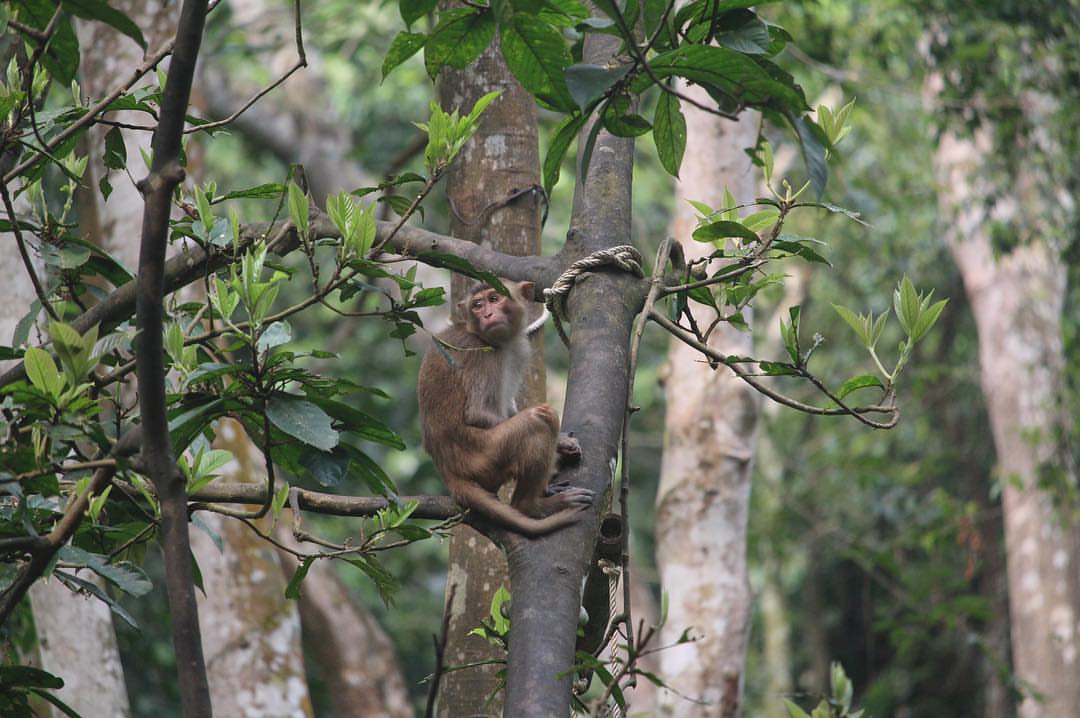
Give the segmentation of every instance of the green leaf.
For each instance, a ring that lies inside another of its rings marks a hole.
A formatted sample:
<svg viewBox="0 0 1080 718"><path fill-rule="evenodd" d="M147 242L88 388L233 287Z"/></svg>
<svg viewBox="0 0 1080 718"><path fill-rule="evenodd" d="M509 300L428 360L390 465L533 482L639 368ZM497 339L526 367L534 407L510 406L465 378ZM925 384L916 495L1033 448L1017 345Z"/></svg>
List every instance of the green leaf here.
<svg viewBox="0 0 1080 718"><path fill-rule="evenodd" d="M285 187L279 183L265 183L259 185L244 189L233 191L219 197L213 198L213 203L217 203L225 200L245 198L262 199L275 199L280 196Z"/></svg>
<svg viewBox="0 0 1080 718"><path fill-rule="evenodd" d="M868 387L874 386L883 388L881 381L876 375L864 374L848 379L836 392L836 398L842 399L857 390Z"/></svg>
<svg viewBox="0 0 1080 718"><path fill-rule="evenodd" d="M767 25L762 21L755 18L735 30L721 34L717 39L721 46L749 55L767 54L770 44L770 37Z"/></svg>
<svg viewBox="0 0 1080 718"><path fill-rule="evenodd" d="M918 341L927 334L937 321L948 300L944 298L920 313L918 321L916 322L911 335L911 340L914 342Z"/></svg>
<svg viewBox="0 0 1080 718"><path fill-rule="evenodd" d="M796 376L800 375L799 369L791 364L779 362L762 361L757 363L761 371L767 375L772 376L783 376L787 375Z"/></svg>
<svg viewBox="0 0 1080 718"><path fill-rule="evenodd" d="M789 252L810 262L825 264L832 267L830 262L824 257L811 248L801 243L777 239L772 243L771 248Z"/></svg>
<svg viewBox="0 0 1080 718"><path fill-rule="evenodd" d="M134 40L144 51L147 47L146 42L138 26L125 14L113 8L104 0L62 0L63 7L74 15L85 19L96 20L108 25Z"/></svg>
<svg viewBox="0 0 1080 718"><path fill-rule="evenodd" d="M467 260L448 253L428 252L416 252L417 260L430 266L445 268L471 278L482 280L503 294L509 294L509 292L496 275L488 271L483 271L476 268Z"/></svg>
<svg viewBox="0 0 1080 718"><path fill-rule="evenodd" d="M104 163L107 168L112 169L124 169L127 163L126 148L122 133L119 127L114 127L106 133L105 140L105 146Z"/></svg>
<svg viewBox="0 0 1080 718"><path fill-rule="evenodd" d="M790 718L810 718L810 715L797 705L788 699L783 699L787 711Z"/></svg>
<svg viewBox="0 0 1080 718"><path fill-rule="evenodd" d="M856 333L863 345L868 347L871 346L871 337L866 328L864 320L862 316L845 307L832 303L834 309L840 316Z"/></svg>
<svg viewBox="0 0 1080 718"><path fill-rule="evenodd" d="M291 341L292 338L291 329L288 323L284 321L275 321L264 330L259 337L256 343L256 348L258 352L263 352Z"/></svg>
<svg viewBox="0 0 1080 718"><path fill-rule="evenodd" d="M821 198L824 194L828 176L828 169L826 161L826 140L821 130L815 123L804 117L794 115L789 113L787 117L797 134L801 151L807 170L809 179L817 197Z"/></svg>
<svg viewBox="0 0 1080 718"><path fill-rule="evenodd" d="M144 595L153 589L153 585L142 571L133 565L126 562L122 562L115 564L108 563L108 557L100 554L94 554L72 545L66 545L59 550L58 555L62 561L78 566L88 568L130 595L137 597Z"/></svg>
<svg viewBox="0 0 1080 718"><path fill-rule="evenodd" d="M631 65L627 64L611 68L603 66L585 63L579 63L566 68L563 73L569 93L580 109L584 111L588 105L602 96L608 89L629 72Z"/></svg>
<svg viewBox="0 0 1080 718"><path fill-rule="evenodd" d="M571 143L587 120L587 116L583 114L577 115L572 114L568 116L560 123L550 144L543 163L543 182L545 191L550 195L553 188L558 181L560 175L563 159Z"/></svg>
<svg viewBox="0 0 1080 718"><path fill-rule="evenodd" d="M420 18L435 11L437 0L399 0L399 8L401 16L406 25L411 27L414 22Z"/></svg>
<svg viewBox="0 0 1080 718"><path fill-rule="evenodd" d="M112 613L133 628L139 630L138 624L134 617L105 591L95 583L91 581L87 581L65 571L55 570L52 574L70 589L91 595L106 605Z"/></svg>
<svg viewBox="0 0 1080 718"><path fill-rule="evenodd" d="M675 95L663 92L658 99L653 122L653 138L661 164L670 175L677 177L686 147L687 131L685 117L681 111L679 99Z"/></svg>
<svg viewBox="0 0 1080 718"><path fill-rule="evenodd" d="M424 47L426 68L430 77L435 78L445 64L461 69L477 58L491 43L495 35L495 23L491 12L474 8L458 8L441 12L439 22L432 31Z"/></svg>
<svg viewBox="0 0 1080 718"><path fill-rule="evenodd" d="M54 398L59 397L64 387L64 382L50 354L39 347L29 347L24 356L24 365L28 378L32 385L47 395Z"/></svg>
<svg viewBox="0 0 1080 718"><path fill-rule="evenodd" d="M572 62L570 51L559 31L540 20L525 14L517 14L510 25L501 28L501 50L509 69L526 90L558 110L569 112L573 110L576 104L568 89L564 71Z"/></svg>
<svg viewBox="0 0 1080 718"><path fill-rule="evenodd" d="M265 411L270 421L283 432L309 445L325 451L329 451L338 445L339 435L332 427L331 418L318 406L310 401L297 396L278 392L273 394L267 402Z"/></svg>
<svg viewBox="0 0 1080 718"><path fill-rule="evenodd" d="M362 570L375 584L385 605L391 604L393 594L401 587L397 578L384 567L375 559L369 556L360 556L353 558L342 559Z"/></svg>
<svg viewBox="0 0 1080 718"><path fill-rule="evenodd" d="M411 57L424 46L427 41L427 36L423 34L401 31L395 37L386 53L382 67L381 76L384 81L391 71Z"/></svg>
<svg viewBox="0 0 1080 718"><path fill-rule="evenodd" d="M631 85L632 91L641 92L654 82L653 77L660 80L675 75L716 90L747 104L770 104L794 114L802 113L809 109L801 88L788 76L771 76L764 66L746 55L724 47L686 44L675 50L658 55L649 63L653 74L638 76Z"/></svg>
<svg viewBox="0 0 1080 718"><path fill-rule="evenodd" d="M295 183L290 181L288 184L288 205L290 216L298 231L302 236L306 237L309 229L309 199L302 189Z"/></svg>
<svg viewBox="0 0 1080 718"><path fill-rule="evenodd" d="M324 487L336 487L348 473L350 462L350 453L339 445L330 452L325 452L310 448L306 450L301 454L299 462L315 481Z"/></svg>
<svg viewBox="0 0 1080 718"><path fill-rule="evenodd" d="M908 336L912 335L920 309L920 298L909 278L905 274L894 293L894 309L903 329Z"/></svg>
<svg viewBox="0 0 1080 718"><path fill-rule="evenodd" d="M316 557L306 557L303 561L297 568L287 586L285 592L285 598L293 600L298 600L301 595L300 587Z"/></svg>
<svg viewBox="0 0 1080 718"><path fill-rule="evenodd" d="M823 202L815 206L819 206L833 213L838 213L842 214L856 222L864 226L871 226L861 218L861 214L857 211L851 210L826 202Z"/></svg>
<svg viewBox="0 0 1080 718"><path fill-rule="evenodd" d="M733 237L748 241L757 241L758 235L739 222L725 220L721 220L698 227L692 234L693 239L702 242L710 242L729 237Z"/></svg>
<svg viewBox="0 0 1080 718"><path fill-rule="evenodd" d="M60 678L36 667L21 665L2 665L0 669L0 688L33 687L48 689L61 689L64 685L64 681Z"/></svg>

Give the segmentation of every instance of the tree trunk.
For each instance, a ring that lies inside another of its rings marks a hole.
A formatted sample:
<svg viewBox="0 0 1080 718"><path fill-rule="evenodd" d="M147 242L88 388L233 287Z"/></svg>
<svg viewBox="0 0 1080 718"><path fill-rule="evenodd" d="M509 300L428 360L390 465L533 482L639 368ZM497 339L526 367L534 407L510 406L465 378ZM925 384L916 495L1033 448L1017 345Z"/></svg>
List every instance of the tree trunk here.
<svg viewBox="0 0 1080 718"><path fill-rule="evenodd" d="M1011 177L1012 190L988 209L986 197L992 193L984 160L993 150L989 128L981 128L969 139L947 132L942 136L936 156L940 206L946 230L945 239L960 270L978 329L981 378L1001 474L1014 668L1025 696L1020 706L1021 718L1070 718L1080 714L1080 662L1077 621L1080 616L1080 553L1076 526L1070 526L1039 479L1049 470L1072 482L1056 444L1064 417L1058 400L1062 396L1064 359L1061 321L1066 285L1065 268L1052 243L1052 228L1030 226L1033 237L996 256L990 240L991 223L1020 218L1023 207L1042 221L1051 215L1038 212L1053 196L1037 176Z"/></svg>
<svg viewBox="0 0 1080 718"><path fill-rule="evenodd" d="M238 520L201 511L195 516L221 539L220 550L206 530L192 530L191 547L201 570L205 592L199 594L199 615L214 713L224 716L313 716L304 669L300 618L296 603L284 597L287 581L274 548ZM265 481L261 454L234 420L221 420L215 447L231 451L236 462L226 465L221 481ZM270 525L269 517L256 521L265 531Z"/></svg>
<svg viewBox="0 0 1080 718"><path fill-rule="evenodd" d="M660 691L661 715L675 716L738 716L750 622L751 598L746 565L746 535L752 462L755 450L759 405L756 393L724 367L713 372L696 351L678 341L671 344L665 383L667 402L664 451L657 500L657 559L663 588L670 600L667 622L660 635L660 645L670 645L690 626L701 639L660 652L661 674L677 692ZM688 260L710 253L713 247L689 239L695 225L693 208L684 200L693 198L719 208L725 185L740 204L756 197L758 177L743 149L754 145L760 117L755 113L744 113L736 123L684 106L687 122L687 149L680 173L672 233L683 245ZM714 331L709 344L726 354L752 354L750 336L727 326ZM697 88L686 88L687 93L707 103L709 98Z"/></svg>
<svg viewBox="0 0 1080 718"><path fill-rule="evenodd" d="M329 560L320 560L311 565L302 585L299 607L305 646L318 664L319 674L326 685L329 700L336 715L342 718L361 715L365 718L412 718L413 710L392 642L372 614L352 596ZM280 525L275 535L279 542L296 549L304 548ZM299 565L294 556L279 550L279 558L290 572ZM289 518L287 511L280 521L287 522Z"/></svg>
<svg viewBox="0 0 1080 718"><path fill-rule="evenodd" d="M441 72L438 88L441 106L466 113L480 97L496 89L504 92L485 112L478 131L456 159L447 178L447 194L450 205L450 234L514 255L540 254L540 196L533 192L492 211L487 208L521 190L539 185L539 155L535 100L512 78L495 43L470 67L462 72L448 67ZM479 637L467 635L489 615L492 595L500 587L508 584L506 559L501 549L471 527L460 525L452 530L447 585L448 634L444 660L447 667L502 659L504 654ZM503 695L497 695L499 665L487 665L445 674L440 685L438 716L451 717L501 714ZM542 339L538 335L533 344L533 359L519 403L520 407L545 401ZM460 301L465 282L455 275L453 302Z"/></svg>

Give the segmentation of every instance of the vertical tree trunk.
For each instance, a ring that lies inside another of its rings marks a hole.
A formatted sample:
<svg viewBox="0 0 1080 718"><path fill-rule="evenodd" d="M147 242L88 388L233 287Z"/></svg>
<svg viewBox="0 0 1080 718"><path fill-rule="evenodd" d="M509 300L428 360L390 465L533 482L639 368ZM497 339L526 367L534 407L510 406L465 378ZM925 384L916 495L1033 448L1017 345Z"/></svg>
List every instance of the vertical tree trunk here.
<svg viewBox="0 0 1080 718"><path fill-rule="evenodd" d="M317 663L319 674L326 685L329 700L336 715L342 718L361 715L365 718L411 718L414 714L393 644L374 616L350 594L349 588L339 577L332 562L320 559L311 565L302 585L299 607L305 646ZM275 538L284 545L299 549L304 548L280 525ZM289 572L299 565L294 556L279 550L279 558ZM286 512L281 522L290 520Z"/></svg>
<svg viewBox="0 0 1080 718"><path fill-rule="evenodd" d="M191 536L192 549L202 573L205 593L199 593L199 614L212 702L216 713L226 716L257 718L261 716L313 716L304 669L300 617L296 602L285 598L286 577L274 548L237 520L202 511L196 516L222 540L220 550L205 530L193 529ZM222 473L222 481L266 482L262 456L237 422L227 419L220 422L215 446L231 451L235 459ZM270 517L257 521L264 530L270 527Z"/></svg>
<svg viewBox="0 0 1080 718"><path fill-rule="evenodd" d="M47 581L37 581L29 591L38 643L39 665L45 670L64 679L66 685L54 694L83 716L106 716L122 718L131 714L110 609L98 599L76 595L53 577ZM49 716L59 717L64 714L53 706L43 707L42 718Z"/></svg>
<svg viewBox="0 0 1080 718"><path fill-rule="evenodd" d="M659 639L662 645L672 644L686 628L692 627L700 640L661 652L661 674L679 693L704 703L691 702L671 691L660 691L661 714L671 716L734 716L739 714L744 663L750 624L751 598L746 565L746 539L751 467L755 448L759 406L757 395L727 369L712 371L694 350L679 342L671 343L665 387L667 406L664 453L657 499L657 556L662 585L670 600L668 619ZM719 208L725 186L740 204L754 199L759 179L743 149L754 144L760 119L756 113L744 113L738 122L728 121L684 105L687 122L687 149L680 175L672 234L683 244L688 260L709 253L712 247L689 239L695 225L693 209L685 200L691 197ZM727 326L714 332L709 344L726 353L749 355L752 350L749 336ZM708 97L695 87L685 91L708 103Z"/></svg>
<svg viewBox="0 0 1080 718"><path fill-rule="evenodd" d="M1080 617L1080 556L1077 527L1069 525L1040 480L1044 472L1068 472L1056 445L1064 417L1059 401L1062 392L1064 360L1061 321L1066 285L1065 267L1054 249L1053 226L1028 227L1034 237L996 255L990 241L991 222L1017 218L1023 223L1022 209L1043 222L1054 214L1041 212L1052 200L1052 190L1029 170L1010 178L1010 191L988 208L987 199L993 192L983 158L993 152L989 128L981 128L969 139L947 132L942 136L936 157L940 207L945 225L945 238L962 275L978 329L981 378L1001 473L1014 668L1025 694L1019 710L1022 718L1070 718L1080 714L1080 657L1077 622Z"/></svg>
<svg viewBox="0 0 1080 718"><path fill-rule="evenodd" d="M529 193L501 208L487 209L516 192L539 185L539 156L535 101L511 76L495 43L467 70L443 69L438 85L441 106L467 113L481 96L496 89L504 92L485 112L478 132L463 149L447 177L447 194L451 209L450 234L516 255L540 254L540 195ZM451 537L447 584L448 637L444 660L449 667L505 657L480 637L467 635L489 614L492 595L499 587L508 584L506 560L502 550L471 527L456 526ZM503 696L488 701L498 687L498 665L489 665L445 674L440 687L438 714L446 718L502 714ZM541 341L535 338L533 359L519 404L525 406L544 401L544 368ZM462 298L463 280L454 277L454 302Z"/></svg>

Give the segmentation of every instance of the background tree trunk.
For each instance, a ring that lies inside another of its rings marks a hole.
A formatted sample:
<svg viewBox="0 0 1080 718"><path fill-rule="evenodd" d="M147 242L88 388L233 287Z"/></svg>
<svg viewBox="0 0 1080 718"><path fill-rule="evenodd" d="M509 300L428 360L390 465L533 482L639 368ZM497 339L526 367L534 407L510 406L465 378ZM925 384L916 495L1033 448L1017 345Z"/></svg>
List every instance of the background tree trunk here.
<svg viewBox="0 0 1080 718"><path fill-rule="evenodd" d="M690 626L701 639L660 653L661 673L679 693L705 703L694 703L669 690L659 692L662 716L733 716L739 713L744 665L750 625L751 598L746 565L746 535L752 462L755 449L759 407L757 395L727 369L711 370L696 351L679 342L672 342L664 386L667 399L664 452L657 498L657 559L662 585L670 600L668 619L660 637L660 645L671 644ZM726 186L739 204L755 198L759 178L743 150L755 143L760 117L755 113L743 113L737 123L722 119L683 104L687 123L687 148L680 174L672 233L682 243L688 260L711 252L712 246L689 239L695 226L694 211L685 200L691 197L718 208ZM751 355L751 336L726 325L714 331L709 343L724 353ZM684 88L685 92L707 103L709 98L697 88Z"/></svg>
<svg viewBox="0 0 1080 718"><path fill-rule="evenodd" d="M1021 717L1065 718L1080 715L1080 657L1077 622L1080 617L1080 545L1078 531L1054 505L1052 496L1039 481L1048 472L1064 472L1064 480L1075 482L1061 456L1058 441L1064 418L1058 399L1062 396L1064 360L1061 319L1066 287L1065 267L1055 245L1052 204L1057 199L1048 183L1031 169L1009 179L1012 186L994 203L987 202L994 188L985 161L994 151L989 128L983 126L968 138L945 132L935 157L944 235L962 276L978 329L981 378L1001 473L1014 670L1026 695L1019 708ZM1040 224L1027 224L1031 239L1018 239L1007 251L995 253L990 237L991 223L1014 220L1023 225L1032 216Z"/></svg>
<svg viewBox="0 0 1080 718"><path fill-rule="evenodd" d="M214 712L224 716L313 716L305 675L299 614L296 603L284 597L287 580L274 548L238 520L207 512L195 514L208 530L192 530L191 547L201 570L205 592L199 594L199 615ZM262 455L235 421L228 419L220 421L215 447L231 451L235 460L223 468L220 480L231 482L266 482ZM265 531L271 526L269 516L256 521ZM220 537L221 547L217 545L210 531Z"/></svg>
<svg viewBox="0 0 1080 718"><path fill-rule="evenodd" d="M447 195L450 206L450 234L514 255L540 254L540 194L530 193L494 211L487 208L518 191L539 185L539 153L535 101L517 82L506 67L496 42L467 70L442 69L437 87L441 106L467 113L481 96L498 89L504 92L484 113L479 129L453 164L447 178ZM459 525L452 530L447 580L447 607L449 618L445 663L450 666L504 658L503 654L480 637L467 635L489 615L492 595L501 586L508 585L506 558L502 549L469 526ZM440 685L438 716L449 717L502 714L503 695L487 702L497 689L499 665L489 665L445 674ZM533 357L518 405L527 406L545 401L545 377L541 336L533 339ZM463 298L464 278L455 275L453 303Z"/></svg>
<svg viewBox="0 0 1080 718"><path fill-rule="evenodd" d="M299 606L305 646L319 667L319 674L326 685L328 697L336 715L342 718L361 715L365 718L411 718L414 714L392 642L378 622L364 606L356 601L337 574L332 561L320 560L311 565L302 585ZM280 525L275 536L283 544L298 549L304 548ZM279 558L289 572L299 566L294 555L279 550ZM282 518L283 523L289 521L288 512Z"/></svg>

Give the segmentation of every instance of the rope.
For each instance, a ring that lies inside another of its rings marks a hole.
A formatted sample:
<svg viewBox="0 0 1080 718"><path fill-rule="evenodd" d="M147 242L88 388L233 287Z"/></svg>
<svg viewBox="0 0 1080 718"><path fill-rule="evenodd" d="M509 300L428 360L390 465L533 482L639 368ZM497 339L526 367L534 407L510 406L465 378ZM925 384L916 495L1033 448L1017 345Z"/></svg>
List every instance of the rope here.
<svg viewBox="0 0 1080 718"><path fill-rule="evenodd" d="M629 245L619 245L610 248L597 251L588 256L574 262L557 279L550 288L544 290L545 303L553 318L555 327L564 344L569 347L569 339L561 322L565 317L565 306L567 298L579 276L598 267L613 264L624 271L643 278L642 257L637 249Z"/></svg>

